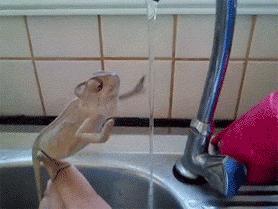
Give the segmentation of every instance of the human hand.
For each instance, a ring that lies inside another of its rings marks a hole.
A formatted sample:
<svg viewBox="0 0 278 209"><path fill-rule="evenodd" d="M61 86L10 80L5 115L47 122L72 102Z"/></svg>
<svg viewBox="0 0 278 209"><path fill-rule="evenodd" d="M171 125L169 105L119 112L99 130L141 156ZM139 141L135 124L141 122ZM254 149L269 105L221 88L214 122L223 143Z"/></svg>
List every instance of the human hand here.
<svg viewBox="0 0 278 209"><path fill-rule="evenodd" d="M77 168L64 161L58 161L45 156L41 158L42 161L48 172L51 179L48 182L47 187L42 200L40 203L39 209L74 209L78 208L87 209L112 209L96 192L91 186L84 176L79 172Z"/></svg>

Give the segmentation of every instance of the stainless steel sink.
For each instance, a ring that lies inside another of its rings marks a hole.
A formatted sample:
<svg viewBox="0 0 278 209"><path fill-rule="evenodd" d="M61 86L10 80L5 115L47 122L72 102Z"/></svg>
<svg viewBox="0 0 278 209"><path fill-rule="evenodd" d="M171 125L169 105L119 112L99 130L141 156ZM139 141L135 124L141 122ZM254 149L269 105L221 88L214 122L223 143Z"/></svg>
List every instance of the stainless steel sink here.
<svg viewBox="0 0 278 209"><path fill-rule="evenodd" d="M149 208L148 202L149 198L148 192L150 179L150 157L148 153L148 147L142 145L149 142L142 136L130 136L126 139L122 136L112 137L112 139L104 146L91 146L67 160L78 167L97 191L113 208L120 209L130 208L141 209L145 209ZM153 203L154 209L177 209L181 208L186 209L278 209L278 185L266 186L243 186L240 190L238 195L230 199L226 199L220 196L211 189L207 184L197 185L184 184L178 181L174 176L172 172L173 166L182 153L175 152L177 146L183 149L183 145L177 140L179 136L158 136L155 141L153 160L153 174L154 186ZM23 208L37 208L37 204L34 176L32 168L30 143L14 140L14 133L9 137L3 134L2 141L0 136L0 208L6 209ZM47 180L47 176L44 172L44 179ZM22 134L18 137L24 138ZM111 152L117 150L116 154Z"/></svg>
<svg viewBox="0 0 278 209"><path fill-rule="evenodd" d="M154 181L153 208L177 209L181 208L204 209L218 209L223 208L236 209L234 208L249 209L254 208L271 209L278 208L278 186L244 186L240 191L239 195L231 199L225 199L217 195L207 184L199 185L194 185L184 184L176 180L172 173L172 166L178 157L177 155L161 154L153 155ZM113 208L124 209L134 208L137 209L149 208L148 203L148 192L150 179L149 170L149 156L145 154L93 154L83 153L68 160L77 166L96 190ZM13 160L6 163L0 163L0 208L37 208L38 204L37 202L33 171L31 165L31 160L26 156L28 152L22 152L21 157L26 160L19 161ZM48 176L44 173L45 183Z"/></svg>
<svg viewBox="0 0 278 209"><path fill-rule="evenodd" d="M148 208L148 194L149 182L147 177L142 174L133 172L129 170L111 168L107 167L96 167L92 168L84 167L80 167L81 171L100 195L114 208ZM34 181L34 176L32 168L29 166L25 166L21 167L0 168L1 178L0 194L1 198L1 208L8 208L12 209L19 208L38 208L37 198ZM176 198L165 188L161 185L155 182L154 185L154 208L182 208L182 207ZM44 175L45 181L48 175Z"/></svg>

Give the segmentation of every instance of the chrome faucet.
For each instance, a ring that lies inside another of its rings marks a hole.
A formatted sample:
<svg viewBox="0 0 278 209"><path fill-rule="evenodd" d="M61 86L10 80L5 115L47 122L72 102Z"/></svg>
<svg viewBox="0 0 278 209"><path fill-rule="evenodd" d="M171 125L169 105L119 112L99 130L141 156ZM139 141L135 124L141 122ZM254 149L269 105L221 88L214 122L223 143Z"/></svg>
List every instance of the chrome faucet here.
<svg viewBox="0 0 278 209"><path fill-rule="evenodd" d="M240 186L244 183L246 176L246 169L244 165L229 156L215 155L210 155L208 152L208 147L212 134L213 119L228 64L232 43L236 11L236 0L216 0L216 15L213 47L210 61L209 68L197 117L191 121L189 133L184 153L181 159L177 161L174 167L174 173L177 178L184 182L200 182L200 178L207 181L211 187L225 196L232 196L236 194Z"/></svg>

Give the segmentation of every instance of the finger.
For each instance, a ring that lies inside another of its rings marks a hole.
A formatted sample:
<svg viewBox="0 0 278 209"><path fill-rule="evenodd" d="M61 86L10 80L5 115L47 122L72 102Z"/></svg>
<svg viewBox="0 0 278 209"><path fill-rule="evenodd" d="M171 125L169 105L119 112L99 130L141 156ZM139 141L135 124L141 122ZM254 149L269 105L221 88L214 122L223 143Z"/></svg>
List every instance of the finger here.
<svg viewBox="0 0 278 209"><path fill-rule="evenodd" d="M82 208L83 209L106 209L111 208L95 191L84 177L74 166L70 166L70 164L66 162L60 161L53 159L43 152L40 152L40 159L45 166L52 180L52 182L56 189L61 199L64 204L65 208L70 209Z"/></svg>
<svg viewBox="0 0 278 209"><path fill-rule="evenodd" d="M70 209L82 208L83 209L109 209L111 208L96 192L85 178L74 166L70 166L70 167L61 171L53 182L64 204L65 208Z"/></svg>
<svg viewBox="0 0 278 209"><path fill-rule="evenodd" d="M55 187L51 182L52 181L48 181L46 190L44 194L43 198L40 203L39 208L40 209L46 209L44 208L51 209L66 209L58 192Z"/></svg>

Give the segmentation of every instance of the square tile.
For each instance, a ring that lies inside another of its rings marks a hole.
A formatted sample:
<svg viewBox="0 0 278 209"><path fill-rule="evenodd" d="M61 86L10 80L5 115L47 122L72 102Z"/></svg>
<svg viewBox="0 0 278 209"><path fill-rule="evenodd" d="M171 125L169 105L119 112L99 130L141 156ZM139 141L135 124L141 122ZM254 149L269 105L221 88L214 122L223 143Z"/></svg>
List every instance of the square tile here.
<svg viewBox="0 0 278 209"><path fill-rule="evenodd" d="M25 57L30 56L30 52L26 27L23 17L0 17L0 56L5 57Z"/></svg>
<svg viewBox="0 0 278 209"><path fill-rule="evenodd" d="M44 16L40 17L34 16L36 17L28 17L28 24L30 31L34 54L35 56L62 57L66 56L73 57L96 57L100 55L99 38L97 16L64 16L48 17Z"/></svg>
<svg viewBox="0 0 278 209"><path fill-rule="evenodd" d="M176 64L174 87L172 118L186 118L191 119L196 117L203 90L205 83L206 76L208 69L208 62L204 61L194 62L180 62L179 60ZM215 119L233 119L239 90L242 73L243 66L243 62L230 62L224 82L216 111Z"/></svg>
<svg viewBox="0 0 278 209"><path fill-rule="evenodd" d="M118 116L123 117L149 117L149 97L148 93L149 87L148 78L148 61L105 61L105 69L108 71L112 71L117 73L120 77L121 81L120 94L130 91L132 89L142 76L146 75L147 77L145 81L145 90L143 93L119 102L118 109ZM163 118L167 117L169 106L170 83L171 67L171 61L155 61L154 65L155 75L155 91L154 114L156 118Z"/></svg>
<svg viewBox="0 0 278 209"><path fill-rule="evenodd" d="M278 58L278 16L276 15L269 15L265 16L258 16L257 19L254 32L250 50L250 57L255 58Z"/></svg>
<svg viewBox="0 0 278 209"><path fill-rule="evenodd" d="M168 117L169 107L170 89L171 79L171 61L158 61L154 62L155 77L154 94L154 116L157 118L166 118Z"/></svg>
<svg viewBox="0 0 278 209"><path fill-rule="evenodd" d="M34 74L32 62L30 61L6 61L2 60L0 63L0 98L0 115L42 115L42 109L38 90L37 85Z"/></svg>
<svg viewBox="0 0 278 209"><path fill-rule="evenodd" d="M244 82L243 87L238 113L238 118L244 113L248 111L251 107L259 103L262 99L268 95L273 91L278 90L278 62L253 62L249 62L248 64Z"/></svg>
<svg viewBox="0 0 278 209"><path fill-rule="evenodd" d="M148 56L148 37L147 16L102 16L102 28L104 51L104 56L117 56L126 57L135 56L144 57ZM156 56L171 56L172 51L173 21L173 16L158 16L154 24L154 29L151 30L154 31L154 52Z"/></svg>
<svg viewBox="0 0 278 209"><path fill-rule="evenodd" d="M210 58L213 43L214 27L215 15L184 15L178 17L177 35L176 50L177 50L176 55L177 57L196 58ZM248 39L251 27L251 16L238 16L236 20L234 35L233 44L231 55L232 58L244 58L247 49Z"/></svg>
<svg viewBox="0 0 278 209"><path fill-rule="evenodd" d="M101 69L100 62L96 61L40 61L36 62L39 80L41 85L42 93L44 98L46 109L47 115L58 115L66 106L71 100L75 98L74 92L74 88L80 83L92 77L93 73L98 71Z"/></svg>

